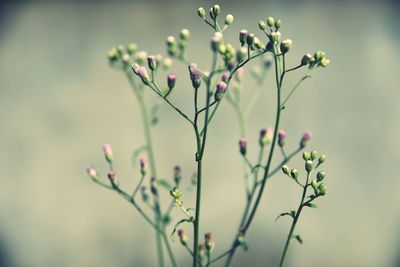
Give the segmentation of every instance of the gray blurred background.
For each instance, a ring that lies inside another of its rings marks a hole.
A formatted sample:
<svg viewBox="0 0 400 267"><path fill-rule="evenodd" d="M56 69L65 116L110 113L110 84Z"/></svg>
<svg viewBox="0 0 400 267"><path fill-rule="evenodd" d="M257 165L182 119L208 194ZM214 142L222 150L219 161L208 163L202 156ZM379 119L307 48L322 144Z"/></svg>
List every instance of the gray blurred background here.
<svg viewBox="0 0 400 267"><path fill-rule="evenodd" d="M30 1L1 3L0 15L0 266L156 266L154 233L133 208L116 195L93 184L86 175L85 168L94 163L102 174L107 171L100 146L110 142L114 148L117 171L124 187L132 188L138 178L138 170L134 171L130 161L132 151L143 143L143 137L138 108L124 76L108 67L105 53L114 45L134 42L151 53L164 52L164 40L168 34L177 34L184 27L192 32L188 57L205 69L210 63L209 46L210 30L194 13L199 6L209 7L215 2L203 1L149 1L104 2ZM271 15L283 19L282 36L292 38L295 44L287 62L294 67L304 53L324 49L332 62L327 69L318 69L293 97L284 113L282 126L288 133L287 148L295 149L304 130L311 129L315 135L309 146L327 154L328 195L318 203L319 209L305 211L297 230L305 241L303 246L293 243L289 252L288 267L353 267L400 266L400 217L399 142L400 57L399 5L394 1L219 1L223 14L232 13L236 18L225 38L237 46L237 32L244 28L259 34L257 22ZM237 152L238 127L232 109L223 103L210 132L205 164L204 197L201 232L213 231L216 242L216 255L224 251L230 243L238 223L244 200L240 158ZM249 235L250 252L238 252L234 266L276 266L289 228L288 219L273 222L277 215L296 206L300 195L298 188L283 175L279 174L270 180L260 209ZM186 186L194 166L193 131L167 107L162 105L159 125L153 131L159 173L170 178L174 164L182 165ZM248 124L249 157L256 158L258 129L273 125L275 90L270 74ZM190 110L191 96L186 67L178 63L172 69L178 73L178 85L172 97L183 109ZM172 245L182 266L189 266L190 259L178 242ZM244 90L245 102L257 88L247 72ZM297 81L301 72L288 77L286 90ZM193 193L185 194L185 202L190 207L194 205ZM297 160L289 165L302 169L301 160ZM175 212L174 220L181 219L181 213ZM150 103L156 99L148 93ZM166 77L158 76L161 83Z"/></svg>

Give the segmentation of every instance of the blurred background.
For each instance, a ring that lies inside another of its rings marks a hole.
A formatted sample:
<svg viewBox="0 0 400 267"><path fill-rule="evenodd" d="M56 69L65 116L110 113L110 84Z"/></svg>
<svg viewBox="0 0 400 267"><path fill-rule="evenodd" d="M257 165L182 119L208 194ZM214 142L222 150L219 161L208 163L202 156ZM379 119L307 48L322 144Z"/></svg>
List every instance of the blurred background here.
<svg viewBox="0 0 400 267"><path fill-rule="evenodd" d="M131 206L115 194L92 184L84 169L93 163L103 175L106 169L101 147L105 142L113 145L117 172L122 185L132 189L140 175L131 164L132 151L144 142L137 103L124 76L107 65L106 53L112 46L134 42L151 53L165 53L164 40L170 34L177 35L183 27L191 31L189 59L205 69L210 65L209 41L212 35L211 30L195 14L199 6L209 7L216 3L207 1L2 1L0 9L0 266L10 267L17 266L156 266L154 232ZM259 34L258 21L272 15L282 19L282 35L295 41L287 60L290 66L296 66L304 53L321 49L326 51L332 63L328 68L316 70L291 99L283 115L282 127L287 130L287 151L295 149L304 131L310 129L315 133L309 147L329 156L325 167L329 194L318 202L319 210L305 210L297 230L305 240L302 246L294 242L289 251L288 266L305 267L353 267L400 266L400 209L399 151L400 47L400 5L395 1L221 1L222 14L233 13L235 22L226 33L226 40L238 46L237 33L244 28ZM228 104L224 103L210 131L206 153L201 232L212 231L216 242L215 254L223 253L230 244L239 220L245 198L241 174L241 160L237 151L238 127L233 111ZM281 173L270 180L255 221L247 236L250 246L248 253L238 250L234 266L277 266L289 227L289 220L284 218L275 223L278 214L296 207L300 197L299 189ZM163 177L171 178L173 166L182 165L185 185L189 185L194 165L194 137L191 128L166 106L161 105L159 123L153 130L158 171ZM245 70L244 105L256 90L263 90L248 122L249 157L255 159L259 129L273 125L275 92L273 76L269 74L262 88L258 88L249 74L250 67ZM171 69L178 73L178 84L171 98L184 110L191 111L191 90L186 67L177 62ZM172 244L181 266L189 266L190 257L177 241ZM288 76L285 89L289 90L301 76L301 72ZM194 207L194 193L188 193L183 197L187 206ZM302 160L296 159L289 165L302 170ZM173 221L180 220L181 214L175 211ZM148 93L148 102L155 102L155 97ZM159 83L166 81L164 75L158 75Z"/></svg>

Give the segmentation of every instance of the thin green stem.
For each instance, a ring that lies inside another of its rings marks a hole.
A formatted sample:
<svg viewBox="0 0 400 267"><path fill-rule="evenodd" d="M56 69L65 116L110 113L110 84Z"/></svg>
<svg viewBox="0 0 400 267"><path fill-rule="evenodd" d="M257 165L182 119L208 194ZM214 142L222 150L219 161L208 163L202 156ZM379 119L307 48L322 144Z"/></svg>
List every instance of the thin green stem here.
<svg viewBox="0 0 400 267"><path fill-rule="evenodd" d="M304 80L307 80L305 79L312 77L308 74L310 71L309 69L304 76L300 79L294 87L289 93L288 95L282 103L281 106L281 108L284 108L289 99L296 90Z"/></svg>

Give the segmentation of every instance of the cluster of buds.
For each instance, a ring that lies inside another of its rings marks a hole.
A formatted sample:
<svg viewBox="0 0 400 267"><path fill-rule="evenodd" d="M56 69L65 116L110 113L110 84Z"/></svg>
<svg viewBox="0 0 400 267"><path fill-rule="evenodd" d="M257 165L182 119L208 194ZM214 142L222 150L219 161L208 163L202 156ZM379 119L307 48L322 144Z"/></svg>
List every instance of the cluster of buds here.
<svg viewBox="0 0 400 267"><path fill-rule="evenodd" d="M326 56L326 53L322 51L318 51L313 54L312 56L310 53L306 53L301 60L301 65L309 65L310 70L311 69L319 67L325 67L329 65L330 61Z"/></svg>
<svg viewBox="0 0 400 267"><path fill-rule="evenodd" d="M190 31L187 29L182 29L179 35L178 39L171 35L167 37L166 41L167 51L168 55L174 58L183 59L190 36Z"/></svg>
<svg viewBox="0 0 400 267"><path fill-rule="evenodd" d="M216 26L217 17L218 18L221 12L221 9L219 5L214 5L211 9L210 7L209 14L210 17L215 23ZM234 18L232 14L228 14L225 18L224 22L225 26L223 30L225 30L228 26L232 24L234 20ZM205 21L207 21L205 8L201 7L197 10L197 15Z"/></svg>
<svg viewBox="0 0 400 267"><path fill-rule="evenodd" d="M273 136L273 132L274 132L273 128L269 127L268 128L260 130L259 142L260 146L265 146L271 143Z"/></svg>

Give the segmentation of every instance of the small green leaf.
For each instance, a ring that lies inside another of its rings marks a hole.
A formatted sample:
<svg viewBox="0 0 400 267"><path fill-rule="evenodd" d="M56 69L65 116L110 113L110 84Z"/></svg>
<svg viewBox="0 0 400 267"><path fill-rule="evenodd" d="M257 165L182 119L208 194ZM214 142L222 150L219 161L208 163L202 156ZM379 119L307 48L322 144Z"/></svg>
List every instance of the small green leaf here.
<svg viewBox="0 0 400 267"><path fill-rule="evenodd" d="M157 182L157 184L163 187L168 190L171 190L173 187L167 180L163 179L158 179Z"/></svg>
<svg viewBox="0 0 400 267"><path fill-rule="evenodd" d="M188 218L190 219L186 219L186 218L181 220L176 223L170 236L172 242L174 242L174 235L177 230L177 227L181 224L186 222L188 223L192 223L194 219L193 217Z"/></svg>
<svg viewBox="0 0 400 267"><path fill-rule="evenodd" d="M318 208L316 204L310 203L306 203L305 206L307 207L314 208Z"/></svg>
<svg viewBox="0 0 400 267"><path fill-rule="evenodd" d="M303 240L300 235L295 235L294 238L301 244L303 244Z"/></svg>
<svg viewBox="0 0 400 267"><path fill-rule="evenodd" d="M294 215L292 213L286 212L285 213L281 213L275 220L275 222L281 217L285 216L289 216L293 218L294 218Z"/></svg>
<svg viewBox="0 0 400 267"><path fill-rule="evenodd" d="M249 248L249 247L246 241L243 241L240 245L243 249L246 253L247 252Z"/></svg>

